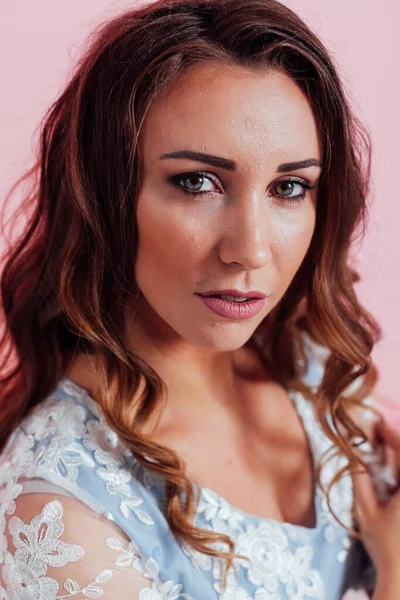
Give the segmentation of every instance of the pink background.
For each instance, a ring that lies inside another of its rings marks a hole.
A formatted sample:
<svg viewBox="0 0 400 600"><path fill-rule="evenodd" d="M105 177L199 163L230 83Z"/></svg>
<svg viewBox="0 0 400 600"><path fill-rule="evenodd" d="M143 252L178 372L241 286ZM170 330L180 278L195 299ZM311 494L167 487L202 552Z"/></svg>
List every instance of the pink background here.
<svg viewBox="0 0 400 600"><path fill-rule="evenodd" d="M380 322L384 336L372 353L381 374L377 392L388 416L397 420L400 427L400 381L398 377L400 346L400 291L399 278L400 238L399 234L400 208L395 166L396 142L400 137L400 121L397 113L400 72L396 58L399 54L396 42L398 27L395 0L380 2L368 0L285 0L322 38L336 61L352 103L372 133L374 159L369 230L364 240L354 250L362 280L357 289L361 300ZM134 4L126 1L94 0L71 0L65 1L37 0L33 3L26 1L17 3L7 2L0 4L0 69L2 76L0 115L0 202L13 182L30 163L31 153L37 138L36 129L45 110L62 87L88 33L97 24ZM15 195L15 204L20 199Z"/></svg>
<svg viewBox="0 0 400 600"><path fill-rule="evenodd" d="M380 322L384 336L382 342L375 347L373 355L381 374L377 390L383 401L395 403L390 416L396 415L400 424L396 408L400 394L400 381L398 377L400 346L400 294L399 275L400 241L399 231L400 213L399 195L394 158L398 152L394 142L400 139L400 122L397 111L400 82L397 39L398 26L395 0L380 2L369 0L286 0L287 5L296 11L324 40L338 65L353 105L371 131L374 146L373 179L369 230L365 239L354 250L362 280L357 289L361 300ZM4 197L11 184L30 163L31 153L37 138L36 129L45 110L62 87L88 33L95 25L133 4L126 1L94 0L71 0L65 1L37 0L33 3L26 1L22 3L5 2L0 4L0 69L2 77L0 115L0 200Z"/></svg>
<svg viewBox="0 0 400 600"><path fill-rule="evenodd" d="M353 104L371 132L374 146L373 179L369 230L364 241L354 249L362 279L358 287L359 298L376 317L382 326L384 337L374 350L373 355L381 374L377 390L383 406L391 418L396 418L400 427L400 381L398 377L400 348L400 320L398 316L400 304L399 266L400 250L400 198L395 159L400 132L398 113L400 84L399 54L397 42L398 16L394 0L379 2L372 0L287 0L286 4L298 13L322 38L333 55ZM0 106L0 196L1 200L14 181L30 163L31 153L37 138L36 129L44 112L63 85L70 70L81 51L81 44L95 25L133 4L126 1L82 0L36 0L32 1L0 3L0 69L2 80Z"/></svg>

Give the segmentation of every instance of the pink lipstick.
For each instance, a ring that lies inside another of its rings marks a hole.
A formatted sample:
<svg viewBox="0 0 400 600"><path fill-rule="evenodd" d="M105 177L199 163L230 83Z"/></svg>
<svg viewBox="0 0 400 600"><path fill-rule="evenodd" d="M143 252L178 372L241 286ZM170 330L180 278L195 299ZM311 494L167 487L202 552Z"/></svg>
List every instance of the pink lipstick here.
<svg viewBox="0 0 400 600"><path fill-rule="evenodd" d="M257 315L264 308L266 296L258 292L249 292L243 293L236 290L224 290L223 292L215 293L207 292L208 295L196 294L209 309L220 316L227 318L236 320L247 319ZM241 298L248 298L247 300L239 301L234 301L220 295ZM255 293L259 297L254 297Z"/></svg>

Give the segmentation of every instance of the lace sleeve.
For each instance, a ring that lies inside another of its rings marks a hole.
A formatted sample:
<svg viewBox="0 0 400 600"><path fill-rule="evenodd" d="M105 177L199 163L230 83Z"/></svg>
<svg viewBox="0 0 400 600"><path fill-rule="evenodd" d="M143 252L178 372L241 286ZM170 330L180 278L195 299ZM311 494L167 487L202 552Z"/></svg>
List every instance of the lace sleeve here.
<svg viewBox="0 0 400 600"><path fill-rule="evenodd" d="M143 559L136 545L115 522L97 514L77 499L50 493L28 493L17 498L13 514L0 516L0 549L2 553L2 563L0 567L0 598L6 600L29 599L54 600L63 598L98 598L103 596L123 600L162 600L162 586L158 579L158 564L151 558Z"/></svg>

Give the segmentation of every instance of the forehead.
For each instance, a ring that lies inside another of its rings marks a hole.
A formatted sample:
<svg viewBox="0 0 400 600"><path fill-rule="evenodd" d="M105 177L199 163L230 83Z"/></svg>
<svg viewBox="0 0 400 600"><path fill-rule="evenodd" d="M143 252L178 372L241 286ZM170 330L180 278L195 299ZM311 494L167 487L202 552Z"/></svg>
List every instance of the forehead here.
<svg viewBox="0 0 400 600"><path fill-rule="evenodd" d="M281 161L313 157L320 160L320 143L317 124L310 105L304 93L296 83L284 73L274 70L258 72L243 67L218 64L205 64L197 66L181 76L174 86L162 94L148 112L141 134L141 144L145 159L157 159L162 152L183 149L201 150L237 159L254 165L275 159Z"/></svg>

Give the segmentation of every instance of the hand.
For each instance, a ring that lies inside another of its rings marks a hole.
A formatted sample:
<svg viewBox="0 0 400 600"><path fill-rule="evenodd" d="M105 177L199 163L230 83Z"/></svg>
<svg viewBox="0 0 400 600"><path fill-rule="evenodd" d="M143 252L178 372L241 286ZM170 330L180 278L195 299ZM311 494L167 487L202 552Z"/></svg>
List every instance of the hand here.
<svg viewBox="0 0 400 600"><path fill-rule="evenodd" d="M392 488L390 497L385 501L380 500L377 496L372 477L368 472L356 473L352 475L354 491L356 521L365 546L376 568L379 579L398 580L400 586L400 577L397 573L400 559L400 490L398 485L400 469L400 433L387 425L384 420L376 424L376 437L377 443L383 451L384 461L394 472L395 484Z"/></svg>

